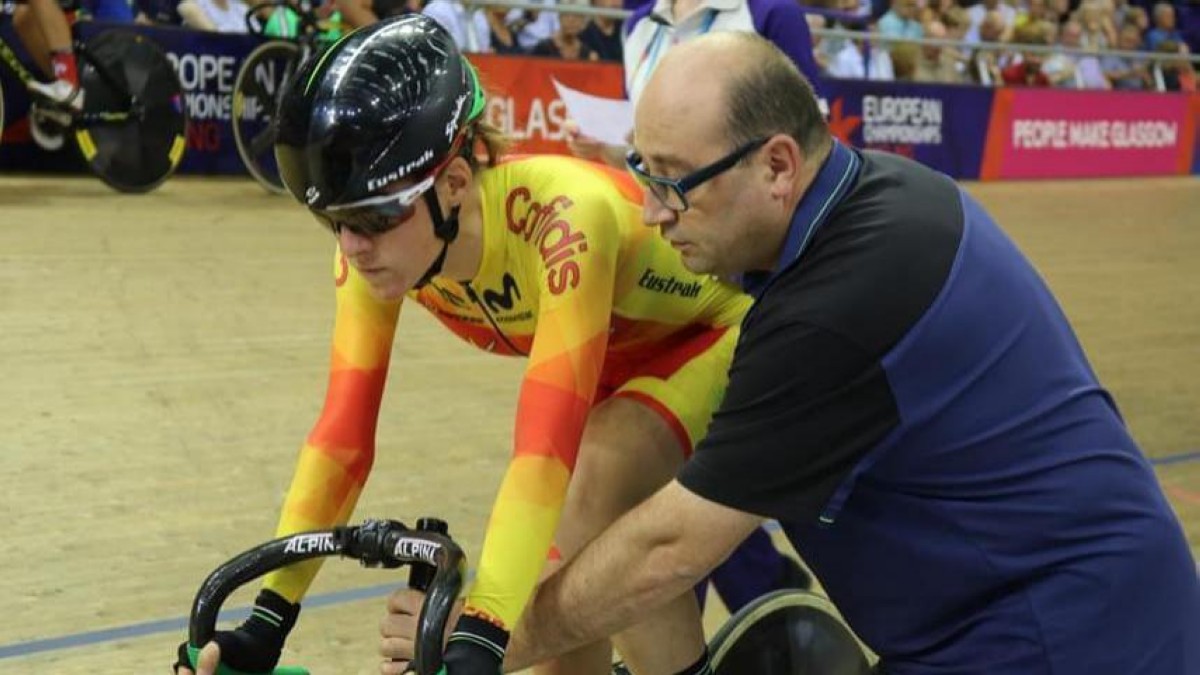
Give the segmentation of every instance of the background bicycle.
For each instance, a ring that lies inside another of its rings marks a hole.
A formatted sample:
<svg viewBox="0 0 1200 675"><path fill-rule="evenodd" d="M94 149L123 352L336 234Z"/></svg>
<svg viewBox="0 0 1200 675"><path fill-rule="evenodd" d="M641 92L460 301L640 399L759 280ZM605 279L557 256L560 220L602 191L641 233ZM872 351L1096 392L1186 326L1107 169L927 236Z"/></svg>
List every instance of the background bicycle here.
<svg viewBox="0 0 1200 675"><path fill-rule="evenodd" d="M187 119L179 79L163 51L144 35L121 29L107 29L84 39L76 25L72 27L73 48L79 64L81 88L86 92L82 111L44 99L34 100L44 124L59 125L65 136L71 138L93 173L114 189L124 192L144 192L154 189L175 172L185 152ZM34 79L11 45L0 38L0 58L22 84L27 84ZM0 91L0 128L4 126L3 95Z"/></svg>
<svg viewBox="0 0 1200 675"><path fill-rule="evenodd" d="M269 191L279 194L285 192L272 151L277 130L274 123L276 104L286 83L299 64L338 38L342 31L340 13L327 11L328 5L316 8L309 2L293 3L286 0L275 0L256 4L246 14L247 29L253 34L274 38L258 46L245 58L237 73L233 95L233 132L238 153L252 177Z"/></svg>

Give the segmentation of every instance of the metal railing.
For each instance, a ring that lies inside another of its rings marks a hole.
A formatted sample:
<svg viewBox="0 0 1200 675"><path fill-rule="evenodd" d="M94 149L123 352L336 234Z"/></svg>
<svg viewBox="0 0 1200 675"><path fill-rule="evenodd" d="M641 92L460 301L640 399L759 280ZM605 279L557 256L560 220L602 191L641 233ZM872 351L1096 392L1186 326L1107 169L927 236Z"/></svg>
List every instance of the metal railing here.
<svg viewBox="0 0 1200 675"><path fill-rule="evenodd" d="M1066 46L984 42L968 42L964 40L888 36L863 30L849 30L842 28L814 28L811 32L816 38L848 39L860 42L887 44L905 43L926 46L948 47L963 51L1016 52L1102 58L1111 56L1159 65L1168 61L1186 61L1200 69L1200 55L1191 55L1146 51L1130 51L1106 49L1071 48ZM486 7L578 14L583 16L616 18L623 20L633 13L628 10L542 3L525 0L461 0L469 15ZM474 21L468 21L468 51L477 51L481 43L480 36L476 34ZM803 8L807 11L836 18L843 18L841 14L818 8ZM864 55L864 69L869 68L870 50L869 46ZM864 24L868 22L868 17L845 15ZM1159 75L1155 80L1159 90L1163 88L1163 79Z"/></svg>

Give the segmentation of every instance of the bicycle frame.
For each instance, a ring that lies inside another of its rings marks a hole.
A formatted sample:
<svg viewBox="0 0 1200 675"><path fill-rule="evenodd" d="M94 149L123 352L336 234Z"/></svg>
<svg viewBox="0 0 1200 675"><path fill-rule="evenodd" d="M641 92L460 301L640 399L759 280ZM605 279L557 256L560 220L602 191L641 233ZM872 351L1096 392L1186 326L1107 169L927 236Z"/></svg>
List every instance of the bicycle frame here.
<svg viewBox="0 0 1200 675"><path fill-rule="evenodd" d="M309 559L334 556L353 558L370 567L396 568L405 565L413 565L410 585L432 567L434 572L419 616L414 658L410 667L419 675L435 675L441 667L443 640L446 625L465 578L466 558L460 547L447 536L437 531L423 529L413 530L394 520L367 520L360 526L345 526L296 534L273 540L247 550L214 570L203 583L194 600L189 622L189 645L196 650L211 640L215 632L216 619L222 603L238 587L270 571Z"/></svg>
<svg viewBox="0 0 1200 675"><path fill-rule="evenodd" d="M2 38L0 38L0 58L24 84L34 79L33 75L24 65L9 44Z"/></svg>
<svg viewBox="0 0 1200 675"><path fill-rule="evenodd" d="M111 90L117 93L121 101L119 107L123 110L111 111L80 112L73 115L76 122L86 126L92 123L119 123L139 114L135 98L129 94L125 87L111 74L107 68L92 56L85 42L72 34L73 51L77 57L90 65ZM18 55L4 39L0 38L0 58L24 85L35 79L31 71L22 63Z"/></svg>

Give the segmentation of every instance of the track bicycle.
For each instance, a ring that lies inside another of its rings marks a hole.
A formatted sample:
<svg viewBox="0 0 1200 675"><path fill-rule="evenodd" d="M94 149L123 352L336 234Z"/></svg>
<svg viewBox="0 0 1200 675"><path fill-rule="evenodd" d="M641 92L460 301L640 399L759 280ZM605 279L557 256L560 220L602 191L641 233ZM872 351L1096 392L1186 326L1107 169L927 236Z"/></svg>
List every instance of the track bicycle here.
<svg viewBox="0 0 1200 675"><path fill-rule="evenodd" d="M38 114L55 121L70 136L93 173L111 187L121 192L136 193L151 191L175 172L185 152L187 119L182 86L169 59L155 43L144 35L125 29L107 29L85 38L80 35L78 23L71 27L73 50L79 64L80 85L84 94L82 110L36 96L31 90L31 115ZM24 85L35 79L7 42L0 38L0 58ZM0 91L0 130L4 125L3 96Z"/></svg>
<svg viewBox="0 0 1200 675"><path fill-rule="evenodd" d="M287 0L272 0L252 5L246 15L247 29L252 34L276 37L255 48L242 62L235 79L232 105L234 141L243 163L253 178L270 192L281 194L285 192L273 152L277 132L275 113L285 85L302 62L321 51L339 35L337 15L323 21L309 2L295 4Z"/></svg>
<svg viewBox="0 0 1200 675"><path fill-rule="evenodd" d="M408 585L426 592L419 618L411 671L419 675L436 675L441 667L444 632L466 576L466 556L450 537L445 522L423 517L412 530L396 520L368 520L357 526L343 526L285 536L253 547L215 569L203 583L194 600L189 620L188 649L194 667L200 648L212 639L222 602L238 587L275 569L318 557L339 556L358 560L363 566L390 568L411 566ZM872 672L865 651L828 601L806 590L783 590L762 596L732 616L708 643L715 675L867 675ZM308 671L297 666L275 668L273 675L308 675ZM217 675L251 675L231 670L222 663ZM622 664L615 664L612 675L630 675Z"/></svg>
<svg viewBox="0 0 1200 675"><path fill-rule="evenodd" d="M426 593L418 621L418 633L410 671L420 675L436 675L442 664L442 643L445 629L466 576L466 557L462 550L446 533L445 522L426 517L418 521L416 530L394 520L366 520L362 524L296 534L272 540L249 549L214 570L202 584L194 599L188 623L188 653L194 670L200 649L213 638L218 614L225 599L237 588L273 570L314 558L337 556L358 560L363 566L390 569L410 565L408 584ZM285 665L274 670L272 675L308 675L307 669ZM221 663L216 675L249 675L232 669Z"/></svg>

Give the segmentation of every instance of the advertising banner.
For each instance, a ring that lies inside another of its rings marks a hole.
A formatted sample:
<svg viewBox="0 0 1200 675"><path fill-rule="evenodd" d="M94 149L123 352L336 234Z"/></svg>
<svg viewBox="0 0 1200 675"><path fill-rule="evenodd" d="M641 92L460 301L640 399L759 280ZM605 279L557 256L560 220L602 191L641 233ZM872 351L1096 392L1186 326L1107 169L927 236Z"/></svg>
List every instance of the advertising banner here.
<svg viewBox="0 0 1200 675"><path fill-rule="evenodd" d="M479 70L483 83L489 94L486 116L487 120L509 134L515 142L515 149L520 152L539 153L567 153L563 126L568 116L565 106L559 97L554 86L555 79L568 87L594 95L611 98L623 98L623 70L619 64L562 61L548 58L503 56L474 54L469 57Z"/></svg>
<svg viewBox="0 0 1200 675"><path fill-rule="evenodd" d="M1074 91L1017 88L998 90L992 111L982 175L986 179L1051 178L1172 175L1189 173L1192 165L1194 120L1190 113L1191 97L1183 93Z"/></svg>
<svg viewBox="0 0 1200 675"><path fill-rule="evenodd" d="M854 80L826 79L822 87L829 104L829 124L834 134L844 142L856 147L878 149L904 155L956 178L975 179L979 177L988 117L992 105L993 89L976 87Z"/></svg>
<svg viewBox="0 0 1200 675"><path fill-rule="evenodd" d="M855 147L880 149L907 156L959 179L1059 178L1103 176L1181 175L1200 171L1200 95L1024 89L994 89L971 86L828 79L822 82L833 133ZM180 173L247 174L233 141L233 90L242 61L264 40L257 37L148 26L119 26L147 34L165 51L177 70L183 86L190 124ZM480 54L471 56L489 93L485 119L511 135L519 152L565 153L566 106L558 96L555 81L580 92L613 99L624 96L621 65ZM87 171L71 143L51 154L32 144L27 117L28 98L20 82L0 66L4 95L5 122L0 152L0 169ZM255 73L259 96L271 95L282 77L281 71ZM77 28L85 38L113 24L82 23ZM9 23L0 22L0 34L10 45L19 45ZM243 113L254 115L248 104Z"/></svg>

